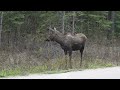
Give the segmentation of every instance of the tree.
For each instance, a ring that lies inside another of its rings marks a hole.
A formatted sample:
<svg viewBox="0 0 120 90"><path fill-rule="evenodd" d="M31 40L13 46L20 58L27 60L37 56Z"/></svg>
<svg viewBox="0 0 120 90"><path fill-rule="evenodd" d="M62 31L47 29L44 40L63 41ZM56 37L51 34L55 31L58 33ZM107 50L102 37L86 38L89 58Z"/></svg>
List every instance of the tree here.
<svg viewBox="0 0 120 90"><path fill-rule="evenodd" d="M65 25L65 11L63 11L62 22L62 33L64 34L65 33L64 29Z"/></svg>
<svg viewBox="0 0 120 90"><path fill-rule="evenodd" d="M111 17L112 23L112 30L114 34L115 28L115 11L112 11L112 17L111 15L112 19Z"/></svg>
<svg viewBox="0 0 120 90"><path fill-rule="evenodd" d="M3 24L2 26L3 18L3 12L1 12L0 21L0 48L1 46L1 42L2 44L1 39L2 37L1 36L2 32L1 34L2 30L2 28Z"/></svg>
<svg viewBox="0 0 120 90"><path fill-rule="evenodd" d="M111 27L112 28L108 29L108 32L107 37L109 40L112 39L113 35L115 31L115 11L108 11L108 20L112 22Z"/></svg>
<svg viewBox="0 0 120 90"><path fill-rule="evenodd" d="M75 11L73 11L73 19L72 28L72 32L74 35L75 30L74 32L75 26Z"/></svg>

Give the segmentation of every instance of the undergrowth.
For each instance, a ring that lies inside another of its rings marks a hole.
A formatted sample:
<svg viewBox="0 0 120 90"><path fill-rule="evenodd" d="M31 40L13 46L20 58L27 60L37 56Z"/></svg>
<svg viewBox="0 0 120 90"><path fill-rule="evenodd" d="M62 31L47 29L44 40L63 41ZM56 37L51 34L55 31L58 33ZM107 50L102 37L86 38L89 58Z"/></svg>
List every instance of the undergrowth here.
<svg viewBox="0 0 120 90"><path fill-rule="evenodd" d="M94 60L92 59L84 60L82 64L82 67L80 67L80 63L79 59L75 59L75 57L72 61L72 69L70 69L67 65L67 68L65 68L65 60L63 59L58 59L54 60L54 61L53 63L51 59L51 61L47 61L46 63L42 65L28 66L22 66L6 69L4 69L0 70L0 77L12 76L21 75L22 75L22 76L31 74L36 73L50 73L48 74L55 73L60 73L64 72L75 71L89 69L93 69L107 67L117 66L113 63L104 61L105 60L98 59Z"/></svg>

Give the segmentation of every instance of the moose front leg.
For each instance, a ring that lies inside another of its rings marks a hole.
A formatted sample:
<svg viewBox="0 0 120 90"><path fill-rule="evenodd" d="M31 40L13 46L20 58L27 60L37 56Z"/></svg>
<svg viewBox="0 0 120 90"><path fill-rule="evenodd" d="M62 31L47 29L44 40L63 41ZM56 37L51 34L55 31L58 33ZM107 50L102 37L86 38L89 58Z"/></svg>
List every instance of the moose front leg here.
<svg viewBox="0 0 120 90"><path fill-rule="evenodd" d="M67 69L67 50L64 50L65 58L65 69Z"/></svg>
<svg viewBox="0 0 120 90"><path fill-rule="evenodd" d="M69 53L69 61L70 69L72 69L72 61L71 63L72 55L72 50L70 50Z"/></svg>
<svg viewBox="0 0 120 90"><path fill-rule="evenodd" d="M82 59L84 47L80 49L81 58L80 67L82 66Z"/></svg>

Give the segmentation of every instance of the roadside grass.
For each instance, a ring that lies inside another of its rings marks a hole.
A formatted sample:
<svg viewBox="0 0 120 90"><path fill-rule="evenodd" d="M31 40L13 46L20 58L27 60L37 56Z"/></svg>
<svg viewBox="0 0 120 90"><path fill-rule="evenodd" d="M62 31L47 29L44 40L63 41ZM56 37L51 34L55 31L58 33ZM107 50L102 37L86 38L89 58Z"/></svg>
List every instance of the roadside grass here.
<svg viewBox="0 0 120 90"><path fill-rule="evenodd" d="M109 67L118 66L109 61L106 62L106 61L99 59L94 59L96 60L92 59L87 59L83 61L82 66L83 67L80 67L80 63L79 59L75 58L72 60L73 69L65 68L65 61L64 59L60 59L52 60L55 62L50 61L52 62L49 61L43 65L31 66L26 66L28 65L24 66L16 67L10 69L6 69L0 70L0 75L1 79L3 77L12 76L21 75L23 76L36 73L47 74L62 73L73 71L78 71L88 69L93 69L102 68Z"/></svg>

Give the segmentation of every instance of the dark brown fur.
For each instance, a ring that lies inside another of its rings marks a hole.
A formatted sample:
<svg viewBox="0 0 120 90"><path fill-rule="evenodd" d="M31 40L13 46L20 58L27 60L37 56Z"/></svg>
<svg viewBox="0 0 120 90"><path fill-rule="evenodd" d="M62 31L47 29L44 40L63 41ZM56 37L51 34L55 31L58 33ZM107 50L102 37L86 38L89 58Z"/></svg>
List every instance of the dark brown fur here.
<svg viewBox="0 0 120 90"><path fill-rule="evenodd" d="M80 33L73 35L70 33L66 33L68 34L64 35L58 31L57 32L56 28L52 29L53 28L49 28L49 34L46 40L47 41L55 41L61 45L61 47L64 51L64 52L66 56L68 52L69 54L69 58L70 68L72 68L71 61L72 55L72 51L74 51L79 50L81 54L81 62L80 67L82 64L82 55L84 50L86 39L87 41L87 38L84 34Z"/></svg>

